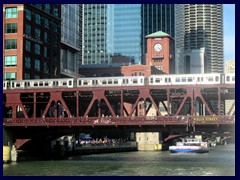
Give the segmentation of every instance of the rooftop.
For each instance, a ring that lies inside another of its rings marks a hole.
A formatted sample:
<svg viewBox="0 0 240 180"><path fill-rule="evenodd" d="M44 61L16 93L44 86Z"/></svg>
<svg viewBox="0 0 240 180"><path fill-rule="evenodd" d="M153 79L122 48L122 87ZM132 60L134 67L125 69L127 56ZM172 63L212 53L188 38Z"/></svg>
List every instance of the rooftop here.
<svg viewBox="0 0 240 180"><path fill-rule="evenodd" d="M153 33L146 36L145 35L146 38L155 37L171 37L172 38L170 35L164 32L160 31Z"/></svg>

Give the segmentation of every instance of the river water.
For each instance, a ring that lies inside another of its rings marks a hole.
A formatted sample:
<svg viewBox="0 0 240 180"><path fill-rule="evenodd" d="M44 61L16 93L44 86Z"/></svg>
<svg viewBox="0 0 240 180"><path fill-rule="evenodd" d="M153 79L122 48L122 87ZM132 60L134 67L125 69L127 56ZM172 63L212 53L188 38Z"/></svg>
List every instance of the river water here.
<svg viewBox="0 0 240 180"><path fill-rule="evenodd" d="M211 147L210 152L202 154L186 153L172 154L168 151L145 151L125 152L102 154L80 155L69 157L64 160L53 160L31 161L25 161L12 163L3 165L3 175L6 176L235 176L235 144L230 144L225 146L221 145L215 147Z"/></svg>

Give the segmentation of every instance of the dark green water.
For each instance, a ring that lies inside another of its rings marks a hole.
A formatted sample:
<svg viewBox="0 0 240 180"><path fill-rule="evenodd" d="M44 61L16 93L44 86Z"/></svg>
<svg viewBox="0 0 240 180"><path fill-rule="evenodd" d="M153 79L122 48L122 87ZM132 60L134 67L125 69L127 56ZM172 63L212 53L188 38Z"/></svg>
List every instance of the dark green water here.
<svg viewBox="0 0 240 180"><path fill-rule="evenodd" d="M147 151L129 152L102 154L97 154L77 156L70 157L66 160L62 160L56 161L52 160L46 161L29 161L6 164L3 165L3 175L6 176L235 176L235 145L231 144L226 146L222 146L212 147L209 153L199 154L172 154L168 151L161 151L159 152L155 151L151 152Z"/></svg>

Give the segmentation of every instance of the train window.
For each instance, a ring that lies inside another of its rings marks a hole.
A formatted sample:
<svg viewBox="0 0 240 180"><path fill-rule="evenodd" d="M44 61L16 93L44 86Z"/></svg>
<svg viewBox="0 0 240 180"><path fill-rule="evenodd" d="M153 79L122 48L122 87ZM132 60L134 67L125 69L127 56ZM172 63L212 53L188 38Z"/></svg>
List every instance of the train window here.
<svg viewBox="0 0 240 180"><path fill-rule="evenodd" d="M38 86L38 83L36 82L34 82L34 87Z"/></svg>
<svg viewBox="0 0 240 180"><path fill-rule="evenodd" d="M53 81L53 86L58 86L58 81Z"/></svg>
<svg viewBox="0 0 240 180"><path fill-rule="evenodd" d="M81 86L82 85L82 81L80 79L78 82L78 86Z"/></svg>
<svg viewBox="0 0 240 180"><path fill-rule="evenodd" d="M123 84L128 84L128 79L123 79Z"/></svg>
<svg viewBox="0 0 240 180"><path fill-rule="evenodd" d="M108 84L112 84L112 80L110 80L109 79Z"/></svg>
<svg viewBox="0 0 240 180"><path fill-rule="evenodd" d="M16 83L16 87L20 87L20 83Z"/></svg>
<svg viewBox="0 0 240 180"><path fill-rule="evenodd" d="M218 82L219 81L219 77L217 75L215 78L215 82Z"/></svg>
<svg viewBox="0 0 240 180"><path fill-rule="evenodd" d="M114 84L118 84L118 80L116 78L114 81Z"/></svg>
<svg viewBox="0 0 240 180"><path fill-rule="evenodd" d="M156 78L155 81L156 83L160 83L160 78Z"/></svg>
<svg viewBox="0 0 240 180"><path fill-rule="evenodd" d="M235 76L232 76L232 81L235 81Z"/></svg>
<svg viewBox="0 0 240 180"><path fill-rule="evenodd" d="M150 78L150 82L152 85L153 81L153 78Z"/></svg>
<svg viewBox="0 0 240 180"><path fill-rule="evenodd" d="M63 81L62 85L65 86L67 85L67 82L65 81Z"/></svg>
<svg viewBox="0 0 240 180"><path fill-rule="evenodd" d="M137 82L138 84L137 79L133 79L133 84L137 84Z"/></svg>
<svg viewBox="0 0 240 180"><path fill-rule="evenodd" d="M102 84L107 84L105 79L104 81L103 79Z"/></svg>
<svg viewBox="0 0 240 180"><path fill-rule="evenodd" d="M227 76L226 79L226 81L230 81L230 76Z"/></svg>
<svg viewBox="0 0 240 180"><path fill-rule="evenodd" d="M84 79L83 84L84 85L88 85L88 81L85 81Z"/></svg>
<svg viewBox="0 0 240 180"><path fill-rule="evenodd" d="M171 82L171 78L168 78L168 82Z"/></svg>
<svg viewBox="0 0 240 180"><path fill-rule="evenodd" d="M169 82L168 81L168 78L165 78L165 83Z"/></svg>
<svg viewBox="0 0 240 180"><path fill-rule="evenodd" d="M186 82L186 77L182 77L182 82Z"/></svg>
<svg viewBox="0 0 240 180"><path fill-rule="evenodd" d="M43 82L39 82L39 86L43 86Z"/></svg>
<svg viewBox="0 0 240 180"><path fill-rule="evenodd" d="M175 82L180 82L180 78L178 77L176 77L175 80Z"/></svg>
<svg viewBox="0 0 240 180"><path fill-rule="evenodd" d="M72 85L72 81L70 79L69 83L70 87Z"/></svg>
<svg viewBox="0 0 240 180"><path fill-rule="evenodd" d="M45 82L45 86L48 86L49 85L48 82Z"/></svg>
<svg viewBox="0 0 240 180"><path fill-rule="evenodd" d="M208 80L209 81L213 81L213 77L209 77Z"/></svg>
<svg viewBox="0 0 240 180"><path fill-rule="evenodd" d="M25 82L24 85L25 87L29 87L30 85L30 83L29 82Z"/></svg>
<svg viewBox="0 0 240 180"><path fill-rule="evenodd" d="M192 77L188 77L187 82L193 82L193 78Z"/></svg>

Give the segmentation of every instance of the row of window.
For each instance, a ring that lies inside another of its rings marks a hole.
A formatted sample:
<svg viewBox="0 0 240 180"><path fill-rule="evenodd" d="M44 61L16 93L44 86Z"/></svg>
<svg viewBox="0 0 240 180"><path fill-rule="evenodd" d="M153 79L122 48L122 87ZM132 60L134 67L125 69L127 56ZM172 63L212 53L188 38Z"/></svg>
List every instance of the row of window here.
<svg viewBox="0 0 240 180"><path fill-rule="evenodd" d="M7 67L17 66L17 56L13 55L14 56L5 56L4 62L4 66ZM28 56L26 56L24 62L24 67L28 69L31 69L31 58ZM39 71L40 71L40 61L39 59L35 59L34 62L34 70ZM48 62L44 62L44 73L49 73L49 64Z"/></svg>
<svg viewBox="0 0 240 180"><path fill-rule="evenodd" d="M5 42L5 49L10 49L8 50L12 49L10 50L14 49L17 49L17 39L6 39ZM32 42L28 40L26 40L25 43L25 50L29 52L32 52L32 47L31 49L32 43ZM37 43L35 43L34 46L34 50L35 54L40 55L41 53L41 45ZM48 58L49 56L50 58L50 52L49 48L45 47L44 48L44 54L43 52L44 57ZM54 58L56 56L57 58L57 51L55 50L53 50L53 54Z"/></svg>
<svg viewBox="0 0 240 180"><path fill-rule="evenodd" d="M18 16L18 11L17 7L8 7L6 8L5 9L5 18L17 18ZM52 11L53 16L58 17L60 16L58 7L54 7L53 6ZM51 12L51 6L49 4L45 4L45 9L44 9L46 13L50 14ZM26 18L29 20L31 20L31 16L32 14L30 10L26 9L25 10L26 14ZM40 15L36 13L36 21L40 22L38 21L41 19ZM36 5L34 5L38 8L42 10L42 5L40 4Z"/></svg>
<svg viewBox="0 0 240 180"><path fill-rule="evenodd" d="M4 80L16 80L17 74L16 72L8 72L4 73ZM24 73L24 79L32 79L30 77L30 73ZM40 76L38 75L34 75L33 79L40 79ZM46 78L48 78L47 75Z"/></svg>

